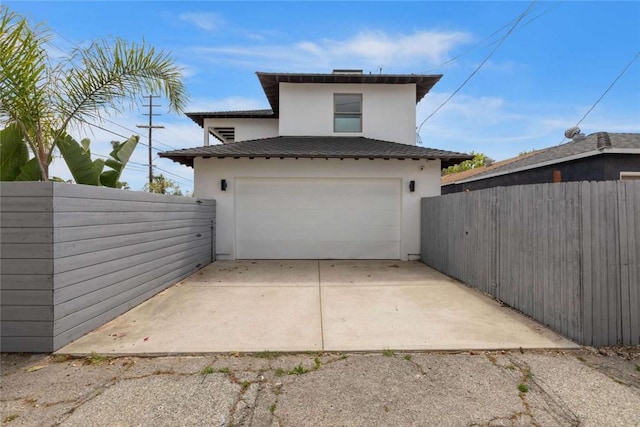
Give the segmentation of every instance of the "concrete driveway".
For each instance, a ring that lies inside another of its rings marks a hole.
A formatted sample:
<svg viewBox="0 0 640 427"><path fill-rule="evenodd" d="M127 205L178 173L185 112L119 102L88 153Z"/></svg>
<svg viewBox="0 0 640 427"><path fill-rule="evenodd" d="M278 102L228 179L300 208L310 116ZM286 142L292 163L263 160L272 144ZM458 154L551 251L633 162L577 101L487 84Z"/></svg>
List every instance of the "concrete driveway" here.
<svg viewBox="0 0 640 427"><path fill-rule="evenodd" d="M364 351L390 349L399 350L437 350L543 348L572 348L578 346L535 322L419 262L311 260L272 261L217 261L96 330L61 349L58 353L75 354L173 354L219 352L300 351Z"/></svg>

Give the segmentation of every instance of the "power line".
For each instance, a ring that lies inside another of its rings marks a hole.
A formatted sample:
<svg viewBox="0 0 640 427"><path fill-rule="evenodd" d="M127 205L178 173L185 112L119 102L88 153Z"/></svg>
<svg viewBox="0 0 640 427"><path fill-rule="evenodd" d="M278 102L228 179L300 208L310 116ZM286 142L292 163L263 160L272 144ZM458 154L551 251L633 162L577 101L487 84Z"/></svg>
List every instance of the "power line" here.
<svg viewBox="0 0 640 427"><path fill-rule="evenodd" d="M125 139L129 139L130 137L131 136L126 136L103 127L94 123L89 122L84 119L76 118L74 119L77 120L88 125L99 129L109 133ZM141 141L139 141L139 144L148 147L148 145ZM159 152L163 151L154 147L153 146L153 150L155 150ZM135 133L140 136L142 136L138 133Z"/></svg>
<svg viewBox="0 0 640 427"><path fill-rule="evenodd" d="M438 65L431 68L422 74L426 74L446 65L448 65L455 62L491 39L518 19L519 18L514 18L514 19L506 23L492 33L459 54ZM553 8L558 6L562 1L554 3L544 11L519 26L520 29L525 27L546 14L550 12ZM488 46L492 46L498 42L498 40L488 43ZM532 12L536 9L534 8L529 12Z"/></svg>
<svg viewBox="0 0 640 427"><path fill-rule="evenodd" d="M576 124L577 127L582 122L606 95L613 87L617 82L626 72L630 67L640 56L640 51L638 51L628 64L627 64L614 80L611 82L607 88L602 94L588 110Z"/></svg>
<svg viewBox="0 0 640 427"><path fill-rule="evenodd" d="M101 117L100 120L108 122L123 129L131 132L137 135L142 136L143 136L141 133L135 130L126 127L114 121ZM160 141L156 138L155 137L154 142L165 146L171 149L175 150L178 148L169 145ZM158 150L156 151L160 151L162 150Z"/></svg>
<svg viewBox="0 0 640 427"><path fill-rule="evenodd" d="M516 21L506 34L500 39L494 48L483 60L478 66L446 100L424 119L418 128L417 132L418 134L424 124L453 98L484 65L493 55L502 44L513 32L525 16L528 15L536 0L532 0L532 1L524 12L520 14Z"/></svg>
<svg viewBox="0 0 640 427"><path fill-rule="evenodd" d="M193 182L193 179L191 179L181 176L162 168L155 166L155 168L159 170L175 177L183 180L184 182L189 183Z"/></svg>
<svg viewBox="0 0 640 427"><path fill-rule="evenodd" d="M126 127L116 122L103 117L99 117L101 121L106 121L132 133L141 136L143 135L132 129ZM68 42L72 47L76 49L80 49L82 47L77 43L72 41L66 37L59 33L50 30L51 33L64 40ZM66 54L67 58L75 62L76 58L72 55L69 54L66 50L55 44L49 40L46 43L63 53ZM156 139L154 141L159 144L165 146L170 149L176 150L177 148ZM155 151L163 151L157 149ZM85 121L85 123L91 124L89 123ZM127 137L121 136L127 138Z"/></svg>

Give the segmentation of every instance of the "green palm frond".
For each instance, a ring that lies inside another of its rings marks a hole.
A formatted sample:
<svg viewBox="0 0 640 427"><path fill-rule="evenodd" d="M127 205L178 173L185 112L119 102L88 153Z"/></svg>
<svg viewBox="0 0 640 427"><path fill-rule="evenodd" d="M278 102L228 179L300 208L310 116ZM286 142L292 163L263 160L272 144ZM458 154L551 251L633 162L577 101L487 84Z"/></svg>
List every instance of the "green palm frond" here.
<svg viewBox="0 0 640 427"><path fill-rule="evenodd" d="M44 44L48 42L51 37L48 31L40 26L31 29L25 19L12 12L5 6L0 6L0 115L4 116L5 126L14 122L23 133L26 141L34 153L37 151L38 130L43 128L39 125L47 111L47 71L49 67L49 59Z"/></svg>
<svg viewBox="0 0 640 427"><path fill-rule="evenodd" d="M11 11L5 5L0 5L0 123L3 127L14 123L22 133L25 141L37 160L42 179L48 180L48 165L58 141L64 141L68 126L73 125L81 128L83 123L100 119L100 115L132 108L141 95L161 93L165 96L172 111L182 112L188 99L187 91L182 82L182 69L175 64L171 56L163 51L157 51L146 43L132 43L119 39L104 39L93 42L90 46L76 49L64 60L53 64L47 53L46 44L51 40L51 33L41 26L30 27L26 19ZM87 181L95 181L92 176Z"/></svg>
<svg viewBox="0 0 640 427"><path fill-rule="evenodd" d="M136 105L138 95L149 93L163 93L169 101L170 107L175 112L183 111L187 98L187 92L181 80L182 69L175 65L171 57L165 52L158 52L152 47L145 44L130 43L116 38L112 44L107 40L96 41L86 48L76 49L70 58L70 64L82 64L65 70L64 79L60 79L61 91L66 98L59 101L68 118L67 123L72 120L87 121L99 118L99 114L107 109L119 112L125 109L130 109Z"/></svg>

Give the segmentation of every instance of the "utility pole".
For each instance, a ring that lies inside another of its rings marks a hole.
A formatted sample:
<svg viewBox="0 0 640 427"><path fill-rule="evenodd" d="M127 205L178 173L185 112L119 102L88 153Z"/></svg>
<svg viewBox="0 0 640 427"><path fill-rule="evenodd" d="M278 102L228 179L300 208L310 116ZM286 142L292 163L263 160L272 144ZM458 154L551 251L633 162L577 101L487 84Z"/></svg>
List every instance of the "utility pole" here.
<svg viewBox="0 0 640 427"><path fill-rule="evenodd" d="M153 116L160 116L160 114L153 114L153 107L160 107L160 105L153 105L153 98L158 98L161 96L148 95L149 100L149 104L143 104L144 107L149 107L149 113L144 115L148 115L149 117L148 125L137 125L138 128L144 128L148 129L148 149L149 171L149 187L151 191L151 185L153 181L153 175L152 152L152 130L164 128L164 126L160 125L153 125Z"/></svg>

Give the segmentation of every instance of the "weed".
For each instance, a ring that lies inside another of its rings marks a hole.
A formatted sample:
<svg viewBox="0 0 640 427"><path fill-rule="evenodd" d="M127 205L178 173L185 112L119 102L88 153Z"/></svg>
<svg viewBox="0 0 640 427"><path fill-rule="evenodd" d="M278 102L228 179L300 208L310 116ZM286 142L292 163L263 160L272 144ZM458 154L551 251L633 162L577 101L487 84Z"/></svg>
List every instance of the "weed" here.
<svg viewBox="0 0 640 427"><path fill-rule="evenodd" d="M251 382L247 380L246 380L244 381L243 381L241 385L242 385L242 389L245 390L250 386Z"/></svg>
<svg viewBox="0 0 640 427"><path fill-rule="evenodd" d="M200 373L201 375L205 375L212 374L215 372L213 368L214 367L208 366L204 368L203 368Z"/></svg>
<svg viewBox="0 0 640 427"><path fill-rule="evenodd" d="M391 357L394 356L394 351L390 349L387 348L382 351L383 356L387 357Z"/></svg>
<svg viewBox="0 0 640 427"><path fill-rule="evenodd" d="M412 360L412 356L410 354L406 354L404 357L405 360L410 361Z"/></svg>
<svg viewBox="0 0 640 427"><path fill-rule="evenodd" d="M314 370L315 370L319 369L321 365L321 362L319 358L317 357L315 357L314 360L314 365L315 363Z"/></svg>
<svg viewBox="0 0 640 427"><path fill-rule="evenodd" d="M389 412L390 411L388 407L386 405L383 407L385 412Z"/></svg>
<svg viewBox="0 0 640 427"><path fill-rule="evenodd" d="M259 352L254 354L254 356L258 358L269 359L273 359L281 356L281 352L262 351L264 352Z"/></svg>
<svg viewBox="0 0 640 427"><path fill-rule="evenodd" d="M576 356L577 359L582 362L586 362L586 359L584 357L580 356Z"/></svg>
<svg viewBox="0 0 640 427"><path fill-rule="evenodd" d="M274 413L276 409L276 403L274 402L269 408L270 413Z"/></svg>
<svg viewBox="0 0 640 427"><path fill-rule="evenodd" d="M531 379L533 376L529 368L524 368L522 369L523 377L523 381L527 381Z"/></svg>
<svg viewBox="0 0 640 427"><path fill-rule="evenodd" d="M636 371L640 371L640 365L636 365L635 367Z"/></svg>
<svg viewBox="0 0 640 427"><path fill-rule="evenodd" d="M110 359L108 356L101 355L96 353L97 352L92 352L87 358L85 362L85 364L96 365L100 365L106 362Z"/></svg>
<svg viewBox="0 0 640 427"><path fill-rule="evenodd" d="M304 374L308 372L308 370L303 367L302 364L300 364L298 365L288 372L289 375L300 375Z"/></svg>
<svg viewBox="0 0 640 427"><path fill-rule="evenodd" d="M71 356L63 354L57 354L52 356L52 361L55 363L61 363L67 361L71 359Z"/></svg>
<svg viewBox="0 0 640 427"><path fill-rule="evenodd" d="M230 372L229 368L225 368L227 367L223 368L220 368L216 371L217 373L230 374Z"/></svg>
<svg viewBox="0 0 640 427"><path fill-rule="evenodd" d="M529 388L527 384L521 383L518 386L518 390L523 393L527 393L529 390Z"/></svg>
<svg viewBox="0 0 640 427"><path fill-rule="evenodd" d="M6 416L3 421L3 423L8 423L14 421L17 417L18 419L18 415L14 414L8 416Z"/></svg>
<svg viewBox="0 0 640 427"><path fill-rule="evenodd" d="M340 360L344 360L348 358L348 355L344 353L341 353L339 357Z"/></svg>
<svg viewBox="0 0 640 427"><path fill-rule="evenodd" d="M280 377L284 375L285 373L285 371L281 368L277 368L275 371L275 376Z"/></svg>
<svg viewBox="0 0 640 427"><path fill-rule="evenodd" d="M510 370L516 370L516 367L514 365L510 364L511 365L507 365L506 368Z"/></svg>

